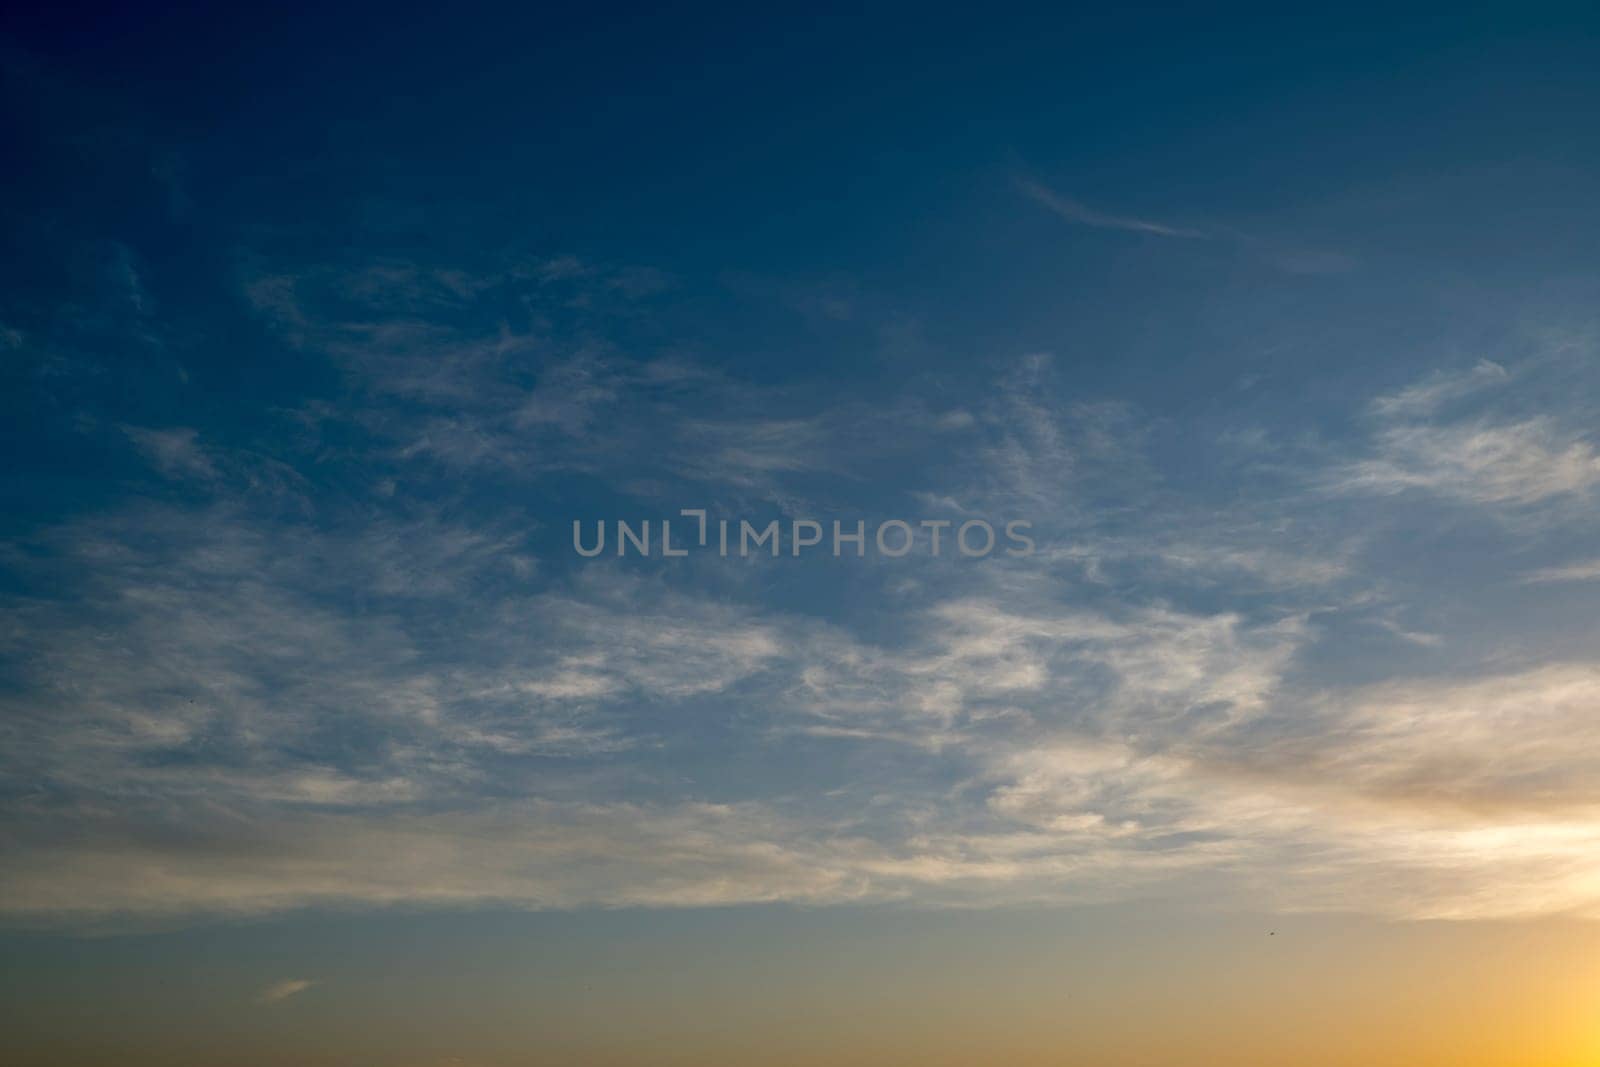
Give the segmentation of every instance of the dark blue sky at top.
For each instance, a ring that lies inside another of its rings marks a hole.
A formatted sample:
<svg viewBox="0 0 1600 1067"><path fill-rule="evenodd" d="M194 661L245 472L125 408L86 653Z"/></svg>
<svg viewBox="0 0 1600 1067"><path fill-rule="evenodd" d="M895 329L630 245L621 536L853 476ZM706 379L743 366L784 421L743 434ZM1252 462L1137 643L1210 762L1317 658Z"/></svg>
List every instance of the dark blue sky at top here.
<svg viewBox="0 0 1600 1067"><path fill-rule="evenodd" d="M5 174L6 320L34 335L74 330L108 372L40 400L33 377L7 391L7 449L32 461L8 474L8 512L58 514L95 497L116 461L67 424L74 409L137 424L183 423L270 449L283 435L279 411L340 390L328 364L268 337L238 295L240 249L306 265L398 256L479 266L498 256L566 254L663 271L672 289L641 314L607 319L604 334L639 359L677 351L755 382L813 385L881 398L914 379L957 399L1018 353L1053 351L1074 398L1126 400L1183 420L1286 419L1339 435L1349 406L1477 346L1502 347L1526 310L1584 304L1597 242L1597 40L1592 19L1546 6L1486 6L1445 14L1345 9L1328 12L887 10L783 19L748 11L666 12L460 6L413 13L366 5L257 9L56 7L16 16L7 35L5 138L28 164ZM1037 180L1099 209L1208 231L1203 241L1168 241L1064 224L1018 192L1018 180ZM143 301L174 328L155 346L100 309L122 254L133 254ZM849 302L848 315L795 309L801 289ZM1285 272L1281 259L1309 254L1358 268ZM581 337L597 328L578 314L564 327ZM1264 383L1241 399L1239 381Z"/></svg>
<svg viewBox="0 0 1600 1067"><path fill-rule="evenodd" d="M73 410L137 424L184 424L272 451L282 442L281 410L340 391L331 367L268 336L238 295L240 249L306 264L412 256L473 267L503 256L567 254L661 271L674 282L643 314L606 319L604 334L639 359L679 351L752 381L819 386L882 398L912 379L953 400L993 375L994 362L1039 349L1055 353L1074 398L1126 400L1186 421L1285 420L1339 435L1349 406L1477 346L1503 346L1525 308L1578 306L1595 295L1586 275L1599 242L1594 21L1548 7L1481 7L1448 15L1347 9L1305 14L1157 10L1018 13L904 9L783 19L748 11L663 12L459 6L421 12L346 5L280 8L48 9L16 16L7 35L5 137L21 160L5 174L6 320L36 336L68 330L108 371L41 399L30 373L6 394L6 449L31 461L7 473L9 514L59 515L106 492L120 461L70 425ZM1063 223L1017 192L1018 180L1037 180L1100 209L1223 235L1171 242ZM96 305L118 269L116 249L133 250L145 302L173 328L157 346ZM849 302L849 315L795 309L801 289ZM1358 269L1283 271L1280 259L1329 255ZM598 328L578 314L564 327L580 337Z"/></svg>
<svg viewBox="0 0 1600 1067"><path fill-rule="evenodd" d="M1177 221L1259 225L1270 236L1311 243L1352 240L1381 261L1492 284L1525 282L1528 261L1578 263L1592 243L1580 174L1594 165L1595 29L1540 4L1425 16L1390 10L1284 13L882 11L863 18L823 12L802 20L764 19L752 12L624 13L588 9L447 7L419 14L363 5L247 10L233 8L50 12L23 19L11 43L44 64L42 87L13 72L12 133L23 150L71 134L77 151L112 127L173 152L187 198L178 225L135 177L150 162L109 135L88 160L58 150L9 176L12 212L42 195L53 229L109 223L159 267L194 275L220 228L287 225L303 230L308 255L350 243L428 244L444 255L503 244L569 249L708 278L742 271L810 278L860 278L882 302L941 314L937 330L956 344L1054 345L1066 331L1097 328L1082 312L1129 299L1087 236L1052 231L1009 187L1016 173L1035 174L1088 203ZM1194 333L1196 309L1244 267L1208 249L1133 281L1156 317ZM1341 207L1354 189L1406 201L1397 180L1455 176L1450 197ZM837 369L849 354L826 343L795 353ZM1523 187L1510 205L1499 196L1507 179ZM1097 235L1116 254L1127 238Z"/></svg>

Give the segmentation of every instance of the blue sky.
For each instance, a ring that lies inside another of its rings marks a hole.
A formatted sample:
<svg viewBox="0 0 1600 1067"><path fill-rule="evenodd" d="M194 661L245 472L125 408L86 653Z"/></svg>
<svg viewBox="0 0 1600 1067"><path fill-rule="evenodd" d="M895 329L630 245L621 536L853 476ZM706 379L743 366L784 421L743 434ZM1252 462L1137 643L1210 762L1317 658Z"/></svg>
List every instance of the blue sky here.
<svg viewBox="0 0 1600 1067"><path fill-rule="evenodd" d="M1600 81L1594 22L1552 9L1484 7L1446 17L1348 11L1313 16L827 14L794 26L747 14L556 16L537 11L42 14L19 19L0 51L10 166L4 176L0 518L0 919L57 932L269 919L309 946L322 913L787 907L898 908L1110 907L1487 921L1600 916L1600 702L1596 271ZM1027 520L1038 547L1030 557L771 558L578 558L571 522L677 518L682 507L750 521ZM291 966L260 996L288 1002L323 988Z"/></svg>

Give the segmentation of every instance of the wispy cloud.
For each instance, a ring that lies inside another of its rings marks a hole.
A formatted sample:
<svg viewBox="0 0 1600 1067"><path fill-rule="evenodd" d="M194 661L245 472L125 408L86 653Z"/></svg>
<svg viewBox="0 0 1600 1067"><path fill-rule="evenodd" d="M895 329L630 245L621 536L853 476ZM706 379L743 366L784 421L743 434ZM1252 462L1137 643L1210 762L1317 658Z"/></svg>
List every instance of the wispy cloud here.
<svg viewBox="0 0 1600 1067"><path fill-rule="evenodd" d="M1134 217L1100 211L1031 179L1019 178L1016 185L1023 193L1066 221L1095 228L1141 233L1168 238L1195 239L1209 237L1205 231Z"/></svg>
<svg viewBox="0 0 1600 1067"><path fill-rule="evenodd" d="M1305 450L1259 485L1208 464L1200 437L1117 401L1075 393L1048 353L996 361L954 391L919 377L871 399L758 384L675 357L634 358L584 323L551 326L576 303L643 298L605 270L560 257L475 274L394 261L363 270L314 269L257 287L258 307L292 343L345 369L344 393L284 415L288 437L258 451L184 427L125 428L114 441L187 490L64 520L5 548L0 709L1 915L79 921L107 915L255 914L330 902L375 907L409 902L537 908L875 900L969 905L1100 899L1197 880L1279 906L1454 917L1595 911L1592 763L1582 712L1596 697L1592 667L1515 651L1435 681L1468 612L1429 611L1442 597L1381 553L1367 533L1408 489L1506 509L1583 496L1600 477L1575 408L1518 392L1519 374L1489 362L1350 405L1357 436ZM692 490L689 506L789 505L822 481L873 508L1032 519L1041 550L1027 561L915 558L901 567L844 561L824 575L789 557L708 568L584 563L536 550L527 486L554 471L581 484L572 498L640 499L629 486L654 481ZM1195 233L1078 210L1075 221L1176 237ZM1521 556L1530 581L1575 580L1584 567ZM513 330L487 313L507 304L536 308L540 329ZM1376 639L1387 675L1348 682L1339 664L1371 661Z"/></svg>
<svg viewBox="0 0 1600 1067"><path fill-rule="evenodd" d="M1482 404L1462 406L1510 383L1514 376L1498 363L1482 360L1465 372L1432 375L1422 381L1374 399L1369 409L1376 423L1370 455L1338 467L1329 474L1329 486L1340 492L1388 495L1417 491L1484 505L1522 508L1586 494L1600 484L1600 455L1583 429L1581 417Z"/></svg>
<svg viewBox="0 0 1600 1067"><path fill-rule="evenodd" d="M1544 416L1500 425L1484 421L1443 425L1409 425L1386 428L1378 437L1378 455L1347 467L1334 484L1343 491L1388 494L1419 490L1486 504L1532 505L1557 497L1583 493L1600 484L1600 454L1586 439Z"/></svg>
<svg viewBox="0 0 1600 1067"><path fill-rule="evenodd" d="M197 442L197 431L191 428L150 429L130 426L123 429L156 468L169 477L194 479L208 481L217 477L218 472L212 459Z"/></svg>
<svg viewBox="0 0 1600 1067"><path fill-rule="evenodd" d="M1357 258L1346 252L1304 243L1296 239L1256 234L1229 225L1215 224L1202 228L1181 226L1150 219L1099 210L1031 178L1023 177L1015 180L1016 187L1026 196L1070 224L1176 239L1218 241L1242 251L1261 263L1286 274L1308 276L1341 274L1357 266Z"/></svg>
<svg viewBox="0 0 1600 1067"><path fill-rule="evenodd" d="M265 1005L277 1003L299 994L311 988L317 983L313 980L305 979L288 979L271 984L261 991L256 998L256 1003Z"/></svg>
<svg viewBox="0 0 1600 1067"><path fill-rule="evenodd" d="M1576 563L1540 568L1524 574L1523 581L1532 584L1600 581L1600 558Z"/></svg>
<svg viewBox="0 0 1600 1067"><path fill-rule="evenodd" d="M1506 383L1510 377L1505 367L1491 360L1483 359L1466 372L1436 372L1423 380L1377 398L1371 404L1377 414L1391 418L1430 415L1443 405L1472 395L1480 391Z"/></svg>

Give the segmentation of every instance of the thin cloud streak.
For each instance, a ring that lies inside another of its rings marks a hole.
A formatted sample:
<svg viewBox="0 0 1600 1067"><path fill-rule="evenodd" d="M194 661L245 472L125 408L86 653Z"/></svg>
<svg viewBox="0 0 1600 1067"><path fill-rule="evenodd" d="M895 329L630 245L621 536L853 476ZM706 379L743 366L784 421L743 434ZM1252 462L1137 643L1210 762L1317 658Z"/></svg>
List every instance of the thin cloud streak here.
<svg viewBox="0 0 1600 1067"><path fill-rule="evenodd" d="M1182 239L1203 239L1211 236L1202 230L1174 226L1149 220L1106 213L1092 208L1075 199L1063 195L1031 179L1022 178L1017 180L1017 186L1022 192L1060 217L1070 222L1095 228L1118 230Z"/></svg>
<svg viewBox="0 0 1600 1067"><path fill-rule="evenodd" d="M1600 581L1600 558L1564 566L1540 568L1525 575L1522 580L1529 584Z"/></svg>
<svg viewBox="0 0 1600 1067"><path fill-rule="evenodd" d="M275 983L265 988L256 998L257 1004L266 1005L278 1003L304 992L316 984L315 980L303 979L290 979Z"/></svg>

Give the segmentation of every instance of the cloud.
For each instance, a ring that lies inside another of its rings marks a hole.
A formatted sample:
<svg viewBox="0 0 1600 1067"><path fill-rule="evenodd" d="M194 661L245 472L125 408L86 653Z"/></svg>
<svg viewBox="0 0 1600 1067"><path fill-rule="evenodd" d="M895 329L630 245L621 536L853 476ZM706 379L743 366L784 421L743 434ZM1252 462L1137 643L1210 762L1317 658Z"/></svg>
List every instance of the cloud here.
<svg viewBox="0 0 1600 1067"><path fill-rule="evenodd" d="M265 1005L277 1003L304 992L316 984L315 980L303 979L289 979L274 983L266 987L256 998L256 1003Z"/></svg>
<svg viewBox="0 0 1600 1067"><path fill-rule="evenodd" d="M324 904L495 903L526 907L687 906L781 900L821 903L871 899L980 904L1037 899L1095 899L1211 866L1243 842L1151 847L1173 831L1123 788L1128 809L1063 812L1030 827L1006 755L1066 731L1088 744L1162 746L1208 736L1264 713L1304 624L1150 607L1062 605L1014 572L990 571L972 596L919 598L905 641L879 644L840 624L694 593L598 564L568 581L517 586L516 540L434 521L331 529L240 513L234 503L193 512L153 508L60 529L46 544L80 583L73 612L32 604L13 651L36 667L27 700L11 705L7 774L44 775L58 798L27 803L0 827L17 865L0 882L0 908L13 917L88 919L108 915L248 914ZM659 777L655 748L693 743L722 718L759 748L802 736L915 752L931 772L976 774L999 799L962 799L918 781L926 771L869 776L878 818L782 794L711 803L689 789L635 802L590 799L597 781ZM528 757L577 759L570 771L509 761ZM316 756L330 728L339 735L338 757ZM109 655L97 634L121 632L124 649Z"/></svg>
<svg viewBox="0 0 1600 1067"><path fill-rule="evenodd" d="M1584 494L1600 482L1600 455L1585 437L1563 428L1554 418L1540 416L1512 423L1470 422L1441 425L1411 424L1386 428L1377 436L1377 456L1348 465L1337 476L1333 486L1340 491L1393 495L1413 489L1481 504L1534 505L1557 497Z"/></svg>
<svg viewBox="0 0 1600 1067"><path fill-rule="evenodd" d="M1356 409L1358 437L1303 449L1268 473L1216 467L1201 435L1123 404L1072 393L1048 353L994 361L955 391L923 378L870 398L753 383L674 356L632 358L588 316L646 299L652 286L583 261L543 257L480 272L403 261L260 274L251 291L278 335L342 369L341 389L283 415L282 436L258 450L180 426L125 430L155 472L205 488L199 499L117 504L36 530L5 549L0 693L0 916L74 923L110 916L244 915L320 906L686 907L770 901L984 907L1173 892L1288 909L1347 908L1400 917L1595 913L1594 749L1583 714L1600 692L1575 638L1551 661L1521 645L1472 662L1471 615L1400 564L1371 533L1405 490L1516 509L1588 493L1595 459L1573 409L1527 399L1522 374L1485 361L1462 376L1432 375ZM1041 546L1034 558L849 561L574 561L536 548L552 516L536 502L669 499L718 512L761 505L1028 517ZM1576 571L1517 554L1533 582Z"/></svg>
<svg viewBox="0 0 1600 1067"><path fill-rule="evenodd" d="M1503 365L1484 358L1466 373L1437 372L1421 381L1375 399L1371 408L1381 416L1392 418L1429 415L1443 405L1472 395L1482 390L1505 384L1511 378Z"/></svg>
<svg viewBox="0 0 1600 1067"><path fill-rule="evenodd" d="M1178 239L1219 241L1244 252L1257 261L1290 275L1321 276L1345 273L1355 268L1358 259L1349 253L1304 245L1292 240L1262 236L1224 225L1214 225L1205 229L1183 227L1141 218L1117 215L1092 208L1033 179L1019 177L1014 184L1022 193L1071 224Z"/></svg>
<svg viewBox="0 0 1600 1067"><path fill-rule="evenodd" d="M1558 662L1466 679L1401 679L1316 697L1291 736L1267 739L1227 756L1236 769L1249 768L1249 777L1297 776L1322 783L1319 790L1402 811L1465 821L1588 820L1600 807L1600 736L1587 711L1600 696L1600 668L1586 663Z"/></svg>
<svg viewBox="0 0 1600 1067"><path fill-rule="evenodd" d="M217 468L211 458L197 442L198 432L191 428L175 428L160 430L129 426L123 430L162 474L174 478L190 478L202 481L210 481L218 476Z"/></svg>
<svg viewBox="0 0 1600 1067"><path fill-rule="evenodd" d="M1194 239L1210 236L1205 231L1175 226L1133 217L1110 214L1093 209L1078 201L1050 189L1037 181L1025 178L1017 180L1017 187L1026 195L1068 222L1095 228L1118 230L1171 238Z"/></svg>
<svg viewBox="0 0 1600 1067"><path fill-rule="evenodd" d="M1583 420L1548 410L1529 410L1526 395L1537 395L1532 388L1508 396L1502 390L1528 377L1487 359L1464 372L1437 373L1409 386L1376 398L1368 408L1377 423L1369 456L1336 466L1327 477L1327 485L1336 492L1387 495L1421 492L1480 505L1525 509L1565 498L1586 496L1600 481L1600 453L1580 428Z"/></svg>
<svg viewBox="0 0 1600 1067"><path fill-rule="evenodd" d="M1201 881L1285 910L1354 909L1403 918L1490 918L1567 912L1600 916L1596 774L1585 716L1600 690L1594 667L1558 666L1458 683L1411 682L1376 686L1323 703L1303 735L1274 741L1260 717L1196 723L1166 711L1180 688L1195 685L1194 699L1271 697L1257 682L1213 684L1175 663L1163 681L1122 692L1123 715L1099 721L1067 713L993 732L979 720L941 729L944 747L971 759L971 770L956 792L886 794L887 781L871 783L880 820L849 804L830 814L808 802L666 803L524 800L390 818L382 811L265 810L253 815L217 804L166 813L106 809L73 813L70 838L57 833L48 810L35 811L35 835L10 841L0 894L12 916L247 914L320 904L491 904L538 908L593 906L689 907L772 901L821 904L874 899L963 906L1101 900ZM1045 678L1013 669L995 632L1015 625L992 616L945 653L954 672L982 669L974 694L1064 696Z"/></svg>
<svg viewBox="0 0 1600 1067"><path fill-rule="evenodd" d="M1586 582L1600 580L1600 558L1572 564L1540 568L1523 575L1523 581L1531 584L1573 582Z"/></svg>

